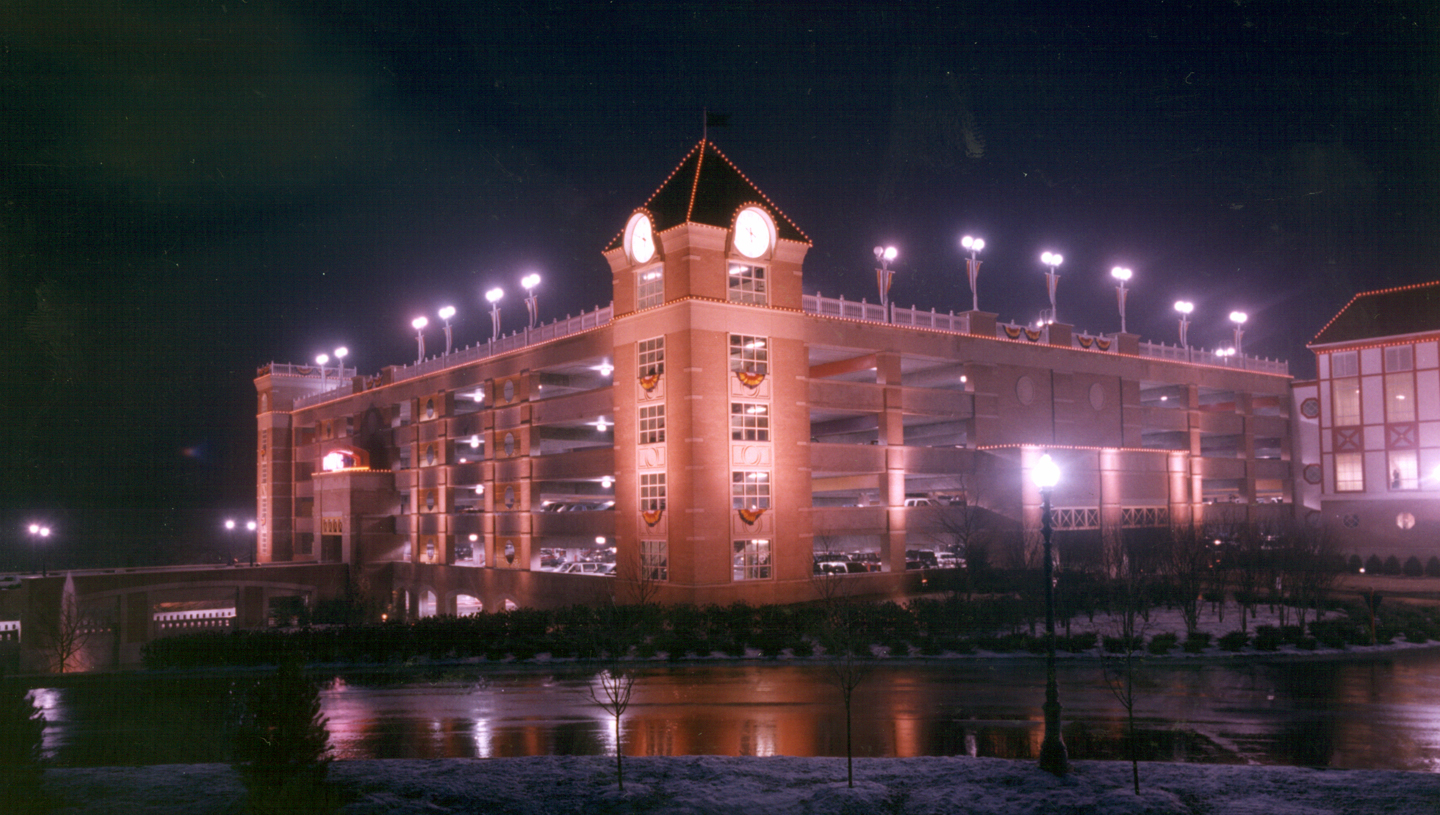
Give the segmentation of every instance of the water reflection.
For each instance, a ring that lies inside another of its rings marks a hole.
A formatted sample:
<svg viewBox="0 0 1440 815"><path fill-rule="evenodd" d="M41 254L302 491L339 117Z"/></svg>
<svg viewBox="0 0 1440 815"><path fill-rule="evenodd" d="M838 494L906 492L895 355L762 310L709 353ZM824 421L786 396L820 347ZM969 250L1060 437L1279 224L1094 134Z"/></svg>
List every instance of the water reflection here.
<svg viewBox="0 0 1440 815"><path fill-rule="evenodd" d="M1148 666L1136 684L1137 745L1146 759L1440 771L1440 652L1409 652L1366 661L1315 661L1265 664L1169 661ZM590 699L593 672L568 666L549 673L521 672L348 673L327 684L321 696L337 758L414 758L608 754L614 749L613 718ZM844 756L845 722L838 692L821 666L778 663L755 665L653 665L643 671L623 721L624 750L628 755ZM1042 736L1043 672L1035 661L1021 659L897 665L882 662L855 692L854 743L857 756L956 755L1035 758ZM44 749L60 766L111 765L229 760L229 740L248 678L134 677L86 681L37 691L49 722ZM1119 759L1128 756L1123 710L1105 686L1097 664L1063 661L1059 675L1067 744L1073 758Z"/></svg>

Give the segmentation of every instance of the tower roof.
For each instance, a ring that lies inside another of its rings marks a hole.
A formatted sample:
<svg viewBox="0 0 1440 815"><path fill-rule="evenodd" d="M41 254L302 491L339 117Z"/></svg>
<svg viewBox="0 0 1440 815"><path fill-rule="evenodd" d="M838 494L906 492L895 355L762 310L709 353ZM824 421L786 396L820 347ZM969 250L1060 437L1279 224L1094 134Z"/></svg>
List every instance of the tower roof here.
<svg viewBox="0 0 1440 815"><path fill-rule="evenodd" d="M1354 296L1350 302L1326 324L1309 343L1310 347L1392 336L1398 336L1440 331L1440 281L1426 283L1361 293Z"/></svg>
<svg viewBox="0 0 1440 815"><path fill-rule="evenodd" d="M765 209L774 221L779 238L809 244L809 238L776 206L710 141L702 139L678 165L644 205L651 215L656 233L689 222L730 229L736 214L743 206L752 205ZM621 246L623 232L611 241L606 250Z"/></svg>

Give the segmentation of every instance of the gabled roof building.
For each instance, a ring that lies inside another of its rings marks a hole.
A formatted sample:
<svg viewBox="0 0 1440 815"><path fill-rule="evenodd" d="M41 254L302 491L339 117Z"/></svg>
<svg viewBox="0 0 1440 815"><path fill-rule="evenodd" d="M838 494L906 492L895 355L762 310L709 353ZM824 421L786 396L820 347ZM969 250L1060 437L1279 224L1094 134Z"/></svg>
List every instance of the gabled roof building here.
<svg viewBox="0 0 1440 815"><path fill-rule="evenodd" d="M1308 344L1316 356L1318 381L1297 386L1297 403L1314 439L1304 443L1317 451L1302 470L1304 488L1316 493L1320 516L1314 521L1336 530L1345 549L1362 554L1395 555L1402 561L1414 555L1423 562L1440 551L1440 399L1440 281L1357 294Z"/></svg>
<svg viewBox="0 0 1440 815"><path fill-rule="evenodd" d="M520 330L411 365L390 366L375 374L272 363L258 374L257 496L261 560L347 562L392 591L398 611L419 615L534 605L554 606L634 595L675 603L792 602L814 599L817 563L842 562L857 591L893 595L918 587L927 553L956 548L975 517L1033 542L1042 504L1028 472L1047 451L1064 470L1052 514L1062 558L1114 566L1125 539L1222 513L1289 517L1294 500L1290 379L1284 363L1147 342L1132 334L1004 323L990 312L908 309L804 291L805 234L710 141L700 141L642 206L617 211L618 235L602 250L612 276L614 302L592 312ZM1026 557L1018 543L994 557Z"/></svg>

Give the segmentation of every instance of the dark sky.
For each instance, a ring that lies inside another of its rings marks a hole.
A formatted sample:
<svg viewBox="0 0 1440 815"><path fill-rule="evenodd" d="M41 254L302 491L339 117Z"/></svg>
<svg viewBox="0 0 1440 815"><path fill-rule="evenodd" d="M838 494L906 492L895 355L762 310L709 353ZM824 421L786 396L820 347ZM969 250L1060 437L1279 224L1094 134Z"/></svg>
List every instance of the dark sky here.
<svg viewBox="0 0 1440 815"><path fill-rule="evenodd" d="M942 310L969 308L959 237L968 231L986 238L980 307L1025 322L1046 305L1041 250L1061 251L1060 317L1092 332L1118 328L1110 267L1134 268L1128 327L1148 339L1176 343L1175 299L1195 300L1192 345L1229 345L1229 310L1248 310L1247 351L1291 360L1293 373L1314 375L1304 344L1355 291L1433 279L1440 240L1440 15L1432 3L1108 3L1060 14L1044 4L384 2L18 2L1 8L0 347L5 376L0 568L28 547L20 523L41 515L55 523L60 562L172 558L175 544L216 546L223 515L253 511L253 372L266 361L305 361L345 343L362 373L414 359L410 318L453 302L459 344L489 336L482 291L506 287L506 330L521 326L518 277L539 271L542 320L609 302L609 271L599 251L701 136L702 110L730 115L710 136L815 242L805 265L807 291L874 299L871 246L893 242L901 251L892 299Z"/></svg>

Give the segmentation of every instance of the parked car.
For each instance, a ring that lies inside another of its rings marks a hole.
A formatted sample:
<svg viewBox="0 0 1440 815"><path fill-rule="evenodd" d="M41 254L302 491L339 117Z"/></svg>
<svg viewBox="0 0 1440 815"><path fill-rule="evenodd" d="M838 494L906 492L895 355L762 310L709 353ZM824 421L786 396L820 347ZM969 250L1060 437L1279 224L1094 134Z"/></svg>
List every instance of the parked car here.
<svg viewBox="0 0 1440 815"><path fill-rule="evenodd" d="M7 590L19 588L22 584L21 578L16 575L4 575L0 577L0 590Z"/></svg>

